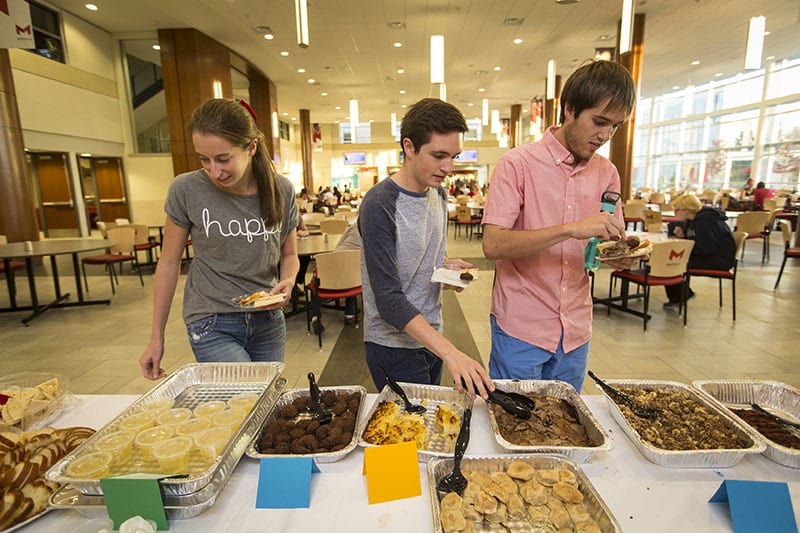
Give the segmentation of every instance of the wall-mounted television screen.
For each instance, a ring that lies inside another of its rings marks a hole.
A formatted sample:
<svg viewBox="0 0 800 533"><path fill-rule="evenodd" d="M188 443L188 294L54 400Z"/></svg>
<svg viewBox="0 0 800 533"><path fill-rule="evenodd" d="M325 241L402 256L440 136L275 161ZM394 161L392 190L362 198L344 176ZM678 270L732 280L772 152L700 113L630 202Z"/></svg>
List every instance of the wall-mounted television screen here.
<svg viewBox="0 0 800 533"><path fill-rule="evenodd" d="M464 150L454 158L456 162L465 163L474 163L478 162L478 149L472 149L468 150Z"/></svg>
<svg viewBox="0 0 800 533"><path fill-rule="evenodd" d="M345 165L360 165L366 163L366 152L345 152L343 157Z"/></svg>

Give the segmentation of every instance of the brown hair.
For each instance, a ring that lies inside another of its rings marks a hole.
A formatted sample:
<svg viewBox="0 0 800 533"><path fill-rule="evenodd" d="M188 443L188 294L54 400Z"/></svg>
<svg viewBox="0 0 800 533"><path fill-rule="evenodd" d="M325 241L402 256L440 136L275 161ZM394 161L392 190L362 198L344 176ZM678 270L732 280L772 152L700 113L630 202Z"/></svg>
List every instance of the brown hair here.
<svg viewBox="0 0 800 533"><path fill-rule="evenodd" d="M253 174L256 181L261 215L268 227L281 223L283 219L284 203L278 183L276 171L268 155L265 136L258 128L251 113L237 101L226 99L210 99L195 109L189 122L188 129L190 135L195 132L207 135L213 135L223 138L233 145L246 150L254 139L256 142L256 149L251 161Z"/></svg>
<svg viewBox="0 0 800 533"><path fill-rule="evenodd" d="M414 147L414 153L419 153L420 148L425 144L429 143L433 132L442 134L456 132L464 133L469 130L466 121L462 113L453 105L436 98L425 98L412 105L402 120L400 139L401 150L404 150L403 140L409 137Z"/></svg>
<svg viewBox="0 0 800 533"><path fill-rule="evenodd" d="M626 68L617 63L608 61L593 61L580 67L567 79L561 94L561 101L560 124L564 123L566 106L570 106L576 119L583 110L592 108L609 99L607 109L621 109L625 111L626 117L630 115L636 100L636 87L631 75Z"/></svg>

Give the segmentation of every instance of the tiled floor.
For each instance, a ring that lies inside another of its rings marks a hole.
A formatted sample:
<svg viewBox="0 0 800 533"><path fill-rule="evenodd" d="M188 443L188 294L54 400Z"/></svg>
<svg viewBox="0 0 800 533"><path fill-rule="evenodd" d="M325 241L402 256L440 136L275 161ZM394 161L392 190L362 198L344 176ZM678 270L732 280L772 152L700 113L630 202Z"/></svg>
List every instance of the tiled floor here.
<svg viewBox="0 0 800 533"><path fill-rule="evenodd" d="M697 297L690 302L688 328L684 329L676 312L662 310L663 292L656 288L651 306L653 318L644 334L641 319L614 311L608 319L604 307L595 307L594 332L588 367L604 377L678 380L684 382L700 379L723 378L774 379L800 387L800 297L800 263L789 261L778 291L772 290L783 251L773 244L771 262L761 266L759 246L749 246L739 269L736 324L731 321L730 284L723 284L724 308L717 307L717 281L706 279L692 280ZM68 376L74 393L143 393L154 385L141 376L137 361L149 337L152 297L152 276L145 276L145 288L140 287L138 277L127 272L111 305L50 310L26 327L20 323L24 313L0 313L0 375L27 370L57 372ZM323 349L318 349L316 337L307 335L305 318L302 314L287 319L286 376L290 386L307 387L306 373L314 371L322 384L361 382L371 387L363 360L362 330L342 324L342 313L326 309ZM461 294L448 293L445 298L446 334L472 355L487 363L490 349L488 318L493 272L482 256L480 240L450 239L448 256L475 260L482 268L480 278ZM168 327L164 367L168 372L193 360L180 316L182 287L186 276L181 276ZM107 278L99 273L90 277L91 298L111 297ZM44 266L39 266L37 280L41 300L52 294L52 283ZM70 263L59 266L64 290L74 290ZM606 295L609 271L599 271L596 285L598 297ZM18 278L19 302L27 302L27 286L24 275ZM8 306L8 294L4 282L0 291L0 306ZM587 379L584 393L598 392Z"/></svg>

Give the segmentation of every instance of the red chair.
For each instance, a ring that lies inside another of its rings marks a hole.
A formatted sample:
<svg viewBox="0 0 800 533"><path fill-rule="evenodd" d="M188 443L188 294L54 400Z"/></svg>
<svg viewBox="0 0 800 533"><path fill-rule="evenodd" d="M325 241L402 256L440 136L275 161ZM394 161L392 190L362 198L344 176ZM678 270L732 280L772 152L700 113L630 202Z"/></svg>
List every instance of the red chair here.
<svg viewBox="0 0 800 533"><path fill-rule="evenodd" d="M651 287L677 285L687 281L688 261L694 244L693 240L671 240L652 244L653 248L646 266L640 269L615 271L611 274L609 282L609 297L605 303L608 307L609 316L613 307L643 318L643 329L647 332L647 323L651 317L648 313ZM681 309L684 327L687 323L687 283L682 294ZM639 311L628 309L628 299L643 297L643 311ZM644 294L629 295L628 286L631 282L644 288ZM612 298L612 288L616 279L622 280L621 296ZM613 300L620 300L622 304L614 304Z"/></svg>
<svg viewBox="0 0 800 533"><path fill-rule="evenodd" d="M313 328L318 337L320 350L322 347L322 332L324 328L322 322L322 308L325 301L338 300L350 297L356 297L362 293L362 287L360 265L360 249L345 249L314 255L316 266L312 282L306 287L309 304L307 308L307 326L309 332ZM343 306L334 305L333 308L345 310ZM356 306L356 328L358 323Z"/></svg>
<svg viewBox="0 0 800 533"><path fill-rule="evenodd" d="M796 258L800 257L800 246L791 247L791 241L792 231L790 222L786 220L779 220L778 223L780 227L782 237L785 245L784 252L784 257L779 272L774 288L777 289L779 283L786 263L788 258Z"/></svg>
<svg viewBox="0 0 800 533"><path fill-rule="evenodd" d="M471 240L475 226L479 226L481 221L480 219L472 217L472 211L467 205L457 205L456 210L456 237L460 232L460 228L465 227L468 233L469 240Z"/></svg>
<svg viewBox="0 0 800 533"><path fill-rule="evenodd" d="M114 265L130 261L136 269L139 276L141 285L144 286L143 279L134 250L135 236L135 229L129 226L125 227L108 228L107 232L108 240L116 242L115 246L110 246L106 254L85 257L81 259L82 265L82 269L86 291L89 291L85 265L100 265L105 266L109 273L109 277L113 294L115 294L115 281L118 282Z"/></svg>
<svg viewBox="0 0 800 533"><path fill-rule="evenodd" d="M737 231L733 234L736 245L736 250L734 256L734 262L733 267L729 270L698 269L694 268L689 268L689 278L694 277L705 277L718 279L719 291L719 306L721 309L723 304L722 293L722 280L730 280L732 284L732 320L736 321L736 277L738 266L738 258L747 236L746 232Z"/></svg>

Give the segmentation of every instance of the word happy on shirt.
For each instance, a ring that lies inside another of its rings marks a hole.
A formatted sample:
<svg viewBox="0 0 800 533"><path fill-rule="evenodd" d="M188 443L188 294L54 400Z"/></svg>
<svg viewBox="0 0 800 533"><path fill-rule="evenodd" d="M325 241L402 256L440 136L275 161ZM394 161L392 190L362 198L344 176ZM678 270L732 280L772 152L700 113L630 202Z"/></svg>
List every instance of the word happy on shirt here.
<svg viewBox="0 0 800 533"><path fill-rule="evenodd" d="M265 242L270 240L272 236L280 234L282 224L278 223L270 229L267 228L265 221L261 218L245 218L242 220L231 219L227 224L227 229L218 221L211 218L208 208L204 208L202 213L203 227L206 237L210 237L211 232L215 227L221 237L233 237L246 236L248 243L252 243L255 238L261 237Z"/></svg>

